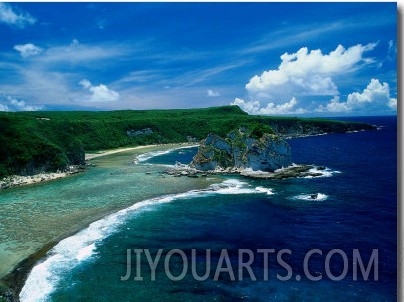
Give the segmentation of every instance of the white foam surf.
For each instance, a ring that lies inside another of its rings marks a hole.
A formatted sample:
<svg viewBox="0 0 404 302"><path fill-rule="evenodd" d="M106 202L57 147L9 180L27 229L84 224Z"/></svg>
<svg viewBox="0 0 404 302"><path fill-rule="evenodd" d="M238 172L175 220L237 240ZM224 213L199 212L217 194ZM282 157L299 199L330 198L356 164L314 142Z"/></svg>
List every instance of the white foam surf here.
<svg viewBox="0 0 404 302"><path fill-rule="evenodd" d="M174 151L176 149L169 149L171 150L159 151L153 151L145 153L140 155L135 158L135 163L141 163L146 161L154 157L163 155L168 154Z"/></svg>
<svg viewBox="0 0 404 302"><path fill-rule="evenodd" d="M260 186L259 186L255 188L255 190L262 193L266 193L267 195L271 195L275 194L271 188L267 188Z"/></svg>
<svg viewBox="0 0 404 302"><path fill-rule="evenodd" d="M248 183L244 182L234 179L230 179L218 184L214 184L210 186L210 189L213 190L213 193L218 194L246 194L257 193L257 191L249 186Z"/></svg>
<svg viewBox="0 0 404 302"><path fill-rule="evenodd" d="M302 165L295 164L297 163L293 163L289 166L280 168L275 170L274 172L277 173L287 171L288 169L301 166Z"/></svg>
<svg viewBox="0 0 404 302"><path fill-rule="evenodd" d="M136 203L129 207L112 214L92 223L86 228L76 234L61 241L47 253L47 257L35 266L33 268L29 274L20 294L20 301L24 302L39 301L48 301L51 293L56 289L59 282L67 272L79 265L84 261L88 261L97 254L97 244L115 232L128 218L132 217L143 210L151 209L157 205L171 202L175 200L202 197L217 194L236 194L269 193L270 189L260 187L254 188L250 187L248 183L234 179L230 179L218 184L214 184L203 190L192 190L184 193L168 195L149 199Z"/></svg>
<svg viewBox="0 0 404 302"><path fill-rule="evenodd" d="M318 167L315 167L311 169L310 168L309 172L318 174L322 174L321 175L315 176L306 176L302 178L310 178L327 177L331 177L335 174L343 173L340 171L336 170L332 170L329 168L322 169L318 169Z"/></svg>
<svg viewBox="0 0 404 302"><path fill-rule="evenodd" d="M134 161L137 164L142 163L154 157L163 155L171 153L177 150L192 148L199 146L197 145L189 145L191 146L186 146L182 147L174 148L162 151L153 151L144 153L136 157Z"/></svg>
<svg viewBox="0 0 404 302"><path fill-rule="evenodd" d="M323 201L327 199L328 197L328 195L321 193L314 193L312 194L304 194L298 195L293 197L293 199L309 201Z"/></svg>

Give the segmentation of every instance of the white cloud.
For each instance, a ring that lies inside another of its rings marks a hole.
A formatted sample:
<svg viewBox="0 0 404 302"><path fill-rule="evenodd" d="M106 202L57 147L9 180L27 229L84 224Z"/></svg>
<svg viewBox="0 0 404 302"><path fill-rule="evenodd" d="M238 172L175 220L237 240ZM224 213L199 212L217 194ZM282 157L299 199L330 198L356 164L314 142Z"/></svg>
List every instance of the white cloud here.
<svg viewBox="0 0 404 302"><path fill-rule="evenodd" d="M389 40L388 44L389 48L389 50L393 49L394 44L393 40Z"/></svg>
<svg viewBox="0 0 404 302"><path fill-rule="evenodd" d="M369 64L376 62L372 59L364 56L365 52L372 50L378 45L374 43L370 43L366 45L356 45L346 49L340 45L334 50L324 55L320 49L310 51L306 48L302 48L295 53L284 53L281 57L281 62L278 69L264 71L261 75L256 75L245 85L250 101L237 98L230 104L239 106L245 111L251 114L273 115L280 114L301 114L313 112L334 113L374 113L391 112L397 109L397 99L390 96L389 85L373 78L366 88L361 92L350 93L345 100L341 100L337 85L335 81L347 76L347 73L355 71ZM331 100L327 97L328 103L319 105L319 100L325 96L332 96ZM305 105L298 105L298 99L303 100ZM393 42L389 42L389 47L393 48Z"/></svg>
<svg viewBox="0 0 404 302"><path fill-rule="evenodd" d="M345 112L360 111L364 110L368 111L385 110L391 109L396 110L397 108L397 99L390 97L390 92L388 84L384 82L383 84L377 79L372 79L368 85L363 91L362 93L358 92L354 92L348 95L346 101L341 101L339 96L335 96L327 105L321 105L315 110L318 112Z"/></svg>
<svg viewBox="0 0 404 302"><path fill-rule="evenodd" d="M104 60L107 62L120 59L134 52L129 47L124 45L110 44L101 44L97 45L80 43L77 39L73 39L71 43L69 44L55 46L44 50L42 55L37 59L42 64L48 65L53 64L94 64L94 61L100 61Z"/></svg>
<svg viewBox="0 0 404 302"><path fill-rule="evenodd" d="M90 97L86 100L93 102L113 102L119 100L120 96L118 92L108 89L106 85L102 84L95 86L92 85L91 82L86 79L82 79L79 83L84 88L90 91L91 93Z"/></svg>
<svg viewBox="0 0 404 302"><path fill-rule="evenodd" d="M193 70L182 75L180 80L182 83L186 82L185 86L192 86L201 82L203 82L206 80L214 77L221 73L225 72L229 70L237 68L243 65L247 61L241 61L236 63L232 62L231 64L225 65L216 66L211 68L203 69L199 69ZM187 59L189 58L184 58Z"/></svg>
<svg viewBox="0 0 404 302"><path fill-rule="evenodd" d="M9 4L0 2L0 22L3 23L20 28L24 28L27 25L31 25L35 23L36 19L32 17L29 13L21 11L17 12L16 12L14 8L9 5Z"/></svg>
<svg viewBox="0 0 404 302"><path fill-rule="evenodd" d="M388 46L387 57L386 59L390 61L396 59L397 57L397 46L392 39L388 42Z"/></svg>
<svg viewBox="0 0 404 302"><path fill-rule="evenodd" d="M280 104L268 103L266 107L261 107L260 101L245 101L241 99L237 98L230 105L237 105L243 110L250 114L276 115L279 114L302 114L308 112L302 108L295 108L299 101L294 97L288 102Z"/></svg>
<svg viewBox="0 0 404 302"><path fill-rule="evenodd" d="M6 105L0 103L0 111L4 111L8 112L12 110Z"/></svg>
<svg viewBox="0 0 404 302"><path fill-rule="evenodd" d="M208 89L207 94L208 97L215 97L220 96L220 93L217 91L213 91L215 90Z"/></svg>
<svg viewBox="0 0 404 302"><path fill-rule="evenodd" d="M318 112L349 112L350 110L348 107L346 102L340 102L340 97L338 96L334 96L334 98L325 106L321 105L315 110Z"/></svg>
<svg viewBox="0 0 404 302"><path fill-rule="evenodd" d="M76 102L80 99L99 100L104 102L91 104L100 108L115 106L113 102L105 102L108 100L115 100L119 98L119 94L109 89L104 85L97 85L83 95L83 90L79 89L77 84L81 79L90 77L94 70L106 73L107 66L115 69L116 60L125 60L130 53L130 48L127 44L119 45L110 43L100 44L82 44L76 40L72 40L65 44L54 46L45 49L38 55L28 57L22 65L20 60L15 61L9 60L0 60L0 67L3 76L0 85L0 90L9 95L17 96L21 99L29 100L30 104L46 104L58 107L71 106L75 107L84 105ZM19 48L24 55L33 54L33 47ZM14 110L9 103L5 103L12 110Z"/></svg>
<svg viewBox="0 0 404 302"><path fill-rule="evenodd" d="M235 105L239 106L242 110L250 114L257 114L260 108L260 104L259 101L244 101L244 100L239 98L235 98L234 102L233 102L229 105Z"/></svg>
<svg viewBox="0 0 404 302"><path fill-rule="evenodd" d="M86 79L84 79L80 81L79 84L83 86L83 88L90 89L91 87L91 83Z"/></svg>
<svg viewBox="0 0 404 302"><path fill-rule="evenodd" d="M341 30L350 26L345 20L343 21L328 23L324 23L320 26L307 23L300 25L289 26L278 30L273 30L268 34L266 34L259 40L252 45L240 51L241 53L252 54L263 52L270 50L284 48L291 45L300 44L317 37L331 34L332 32Z"/></svg>
<svg viewBox="0 0 404 302"><path fill-rule="evenodd" d="M397 110L397 99L395 98L390 98L388 104L387 103L388 107L389 107L394 110Z"/></svg>
<svg viewBox="0 0 404 302"><path fill-rule="evenodd" d="M24 100L19 100L16 98L7 95L6 100L9 104L7 105L0 104L0 111L37 111L43 109L43 106L28 105Z"/></svg>
<svg viewBox="0 0 404 302"><path fill-rule="evenodd" d="M24 66L24 68L19 69L18 74L20 78L17 85L7 85L6 90L11 94L16 95L20 95L26 99L34 100L41 103L45 102L48 104L57 104L66 103L72 100L72 91L75 91L76 85L75 87L71 87L73 81L77 82L76 76L63 71L59 72L46 69L42 69L43 65L37 66L36 64L33 66Z"/></svg>
<svg viewBox="0 0 404 302"><path fill-rule="evenodd" d="M25 58L37 55L41 53L43 49L31 43L27 43L27 44L20 45L16 45L15 44L14 49L19 52L22 57Z"/></svg>
<svg viewBox="0 0 404 302"><path fill-rule="evenodd" d="M288 99L301 95L338 95L338 90L337 85L333 82L333 77L344 74L359 67L361 63L368 63L373 62L371 59L363 57L364 52L369 51L375 48L377 44L371 43L363 46L359 44L346 49L341 44L333 51L328 54L323 54L320 49L310 51L305 47L292 54L286 53L281 56L281 63L277 69L265 71L260 75L256 75L250 79L246 86L247 91L255 98L264 99Z"/></svg>

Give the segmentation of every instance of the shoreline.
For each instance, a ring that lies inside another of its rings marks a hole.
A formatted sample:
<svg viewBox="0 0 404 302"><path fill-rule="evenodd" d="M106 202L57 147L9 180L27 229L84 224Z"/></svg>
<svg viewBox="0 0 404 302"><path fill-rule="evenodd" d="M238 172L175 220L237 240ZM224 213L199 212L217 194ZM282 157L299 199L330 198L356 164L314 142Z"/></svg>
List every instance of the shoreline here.
<svg viewBox="0 0 404 302"><path fill-rule="evenodd" d="M0 182L0 191L3 190L15 187L26 186L59 179L79 173L85 171L85 168L80 166L70 166L68 170L63 172L44 172L32 175L27 176L19 175L14 175L4 178Z"/></svg>
<svg viewBox="0 0 404 302"><path fill-rule="evenodd" d="M85 172L85 167L74 165L69 167L68 171L46 172L42 172L37 174L24 176L25 175L12 175L4 178L0 180L0 192L3 190L18 187L36 184L64 178L78 173ZM118 148L116 149L104 150L92 153L85 153L85 158L86 164L93 159L105 156L128 151L140 150L149 148L158 147L167 147L171 146L175 147L181 145L187 146L193 144L184 142L185 143L158 144L144 145L132 147Z"/></svg>
<svg viewBox="0 0 404 302"><path fill-rule="evenodd" d="M129 147L121 148L106 150L99 151L92 153L85 153L85 160L88 161L92 159L104 156L118 153L122 152L135 150L149 148L147 147L163 146L165 145L159 145L153 144L151 145L145 145L133 147Z"/></svg>
<svg viewBox="0 0 404 302"><path fill-rule="evenodd" d="M143 145L132 147L127 147L114 149L99 151L92 153L86 153L85 156L85 160L88 161L92 160L92 159L113 154L129 151L139 150L144 149L156 147L158 148L162 148L173 147L173 149L177 149L185 147L190 147L195 145L195 143L189 142L184 142L180 143L176 143L158 144Z"/></svg>
<svg viewBox="0 0 404 302"><path fill-rule="evenodd" d="M85 228L88 224L79 228L69 234L61 236L55 240L49 241L36 251L21 261L8 273L0 278L0 300L5 299L5 301L19 301L19 295L29 274L34 266L37 265L40 260L44 258L49 251L59 242L64 239L75 234ZM142 150L136 156L147 153L147 152L174 149L178 149L195 145L195 143L185 142L181 143L176 143L153 145L147 145L132 147L114 149L96 152L97 153L86 153L86 162L90 162L93 159L118 153L137 150ZM95 216L93 222L101 218ZM102 216L107 216L110 212ZM12 299L7 300L8 296ZM120 210L118 207L116 211ZM153 150L146 150L151 149Z"/></svg>
<svg viewBox="0 0 404 302"><path fill-rule="evenodd" d="M52 241L40 248L40 249L23 260L9 273L5 276L0 279L0 285L4 285L6 288L6 292L0 292L0 298L6 298L6 301L16 302L20 301L19 295L27 279L29 274L35 265L37 265L39 260L43 259L52 248L57 245L58 241Z"/></svg>
<svg viewBox="0 0 404 302"><path fill-rule="evenodd" d="M9 176L0 180L0 192L5 189L39 183L48 181L55 180L69 176L75 174L79 172L83 172L86 170L80 168L77 166L71 166L72 171L58 172L45 172L33 175L28 176L16 175ZM87 164L93 159L122 152L138 150L149 148L158 147L164 147L173 146L173 148L181 148L177 146L185 145L183 147L195 145L195 142L183 142L181 143L155 144L145 145L141 145L133 147L127 147L105 150L98 151L94 152L85 153L85 160ZM328 133L323 133L304 134L293 136L285 136L284 139L287 140L293 139L327 135L332 134L336 134L332 132ZM363 130L343 132L345 133L343 134L356 133L369 130ZM377 129L379 130L379 126Z"/></svg>
<svg viewBox="0 0 404 302"><path fill-rule="evenodd" d="M103 215L95 217L91 222L67 234L62 235L56 239L46 243L36 251L21 261L8 273L0 278L0 301L19 301L19 294L22 289L29 274L34 266L38 264L39 261L45 257L50 250L62 240L71 236L81 231L93 222L114 212L120 210L120 207L112 211L109 211ZM100 157L128 151L143 150L136 155L137 156L151 151L146 149L153 149L153 151L162 150L179 149L183 147L188 147L194 145L194 143L187 143L177 143L154 145L148 145L125 148L114 149L102 151L98 153L90 153L86 154L86 161ZM55 174L56 180L73 174L61 173L47 173L50 174ZM17 185L14 187L30 185L27 183ZM49 178L43 181L39 181L42 183L53 179ZM37 175L42 175L46 173L42 173ZM26 177L31 178L31 175ZM65 174L62 176L59 174Z"/></svg>

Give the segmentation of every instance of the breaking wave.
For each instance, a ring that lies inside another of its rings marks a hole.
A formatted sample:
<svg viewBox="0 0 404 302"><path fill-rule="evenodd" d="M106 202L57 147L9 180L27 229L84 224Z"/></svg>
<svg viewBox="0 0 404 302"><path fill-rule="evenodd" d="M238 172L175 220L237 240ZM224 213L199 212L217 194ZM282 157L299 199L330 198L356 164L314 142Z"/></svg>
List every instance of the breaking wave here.
<svg viewBox="0 0 404 302"><path fill-rule="evenodd" d="M240 181L236 179L229 179L220 183L210 185L207 189L199 190L193 190L183 193L167 195L149 199L136 203L129 207L112 214L92 223L86 228L72 236L62 240L48 252L47 257L35 266L33 268L28 276L20 295L20 301L47 301L50 299L49 295L55 290L59 282L66 273L97 254L97 244L118 230L119 226L125 223L126 220L143 211L159 205L177 200L204 197L216 194L244 194L261 193L272 194L271 189L260 187L252 188L248 183Z"/></svg>

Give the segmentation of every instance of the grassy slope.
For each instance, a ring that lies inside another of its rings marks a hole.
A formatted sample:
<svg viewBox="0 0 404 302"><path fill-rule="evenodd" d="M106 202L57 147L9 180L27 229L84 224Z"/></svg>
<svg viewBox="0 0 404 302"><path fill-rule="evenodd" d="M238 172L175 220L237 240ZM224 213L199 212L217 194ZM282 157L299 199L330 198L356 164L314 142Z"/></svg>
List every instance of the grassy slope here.
<svg viewBox="0 0 404 302"><path fill-rule="evenodd" d="M156 143L185 142L188 136L200 140L212 132L222 136L241 125L248 125L258 128L263 124L271 127L275 133L286 134L310 134L326 132L344 132L349 130L370 129L367 125L320 119L307 119L253 116L248 115L236 106L225 106L204 109L162 110L133 110L98 112L83 111L65 112L60 111L50 112L20 112L14 113L0 112L0 177L16 173L23 174L30 174L43 170L50 171L64 168L69 164L79 164L84 162L84 151L91 151ZM149 128L153 130L152 134L131 137L127 135L127 130L139 130Z"/></svg>

